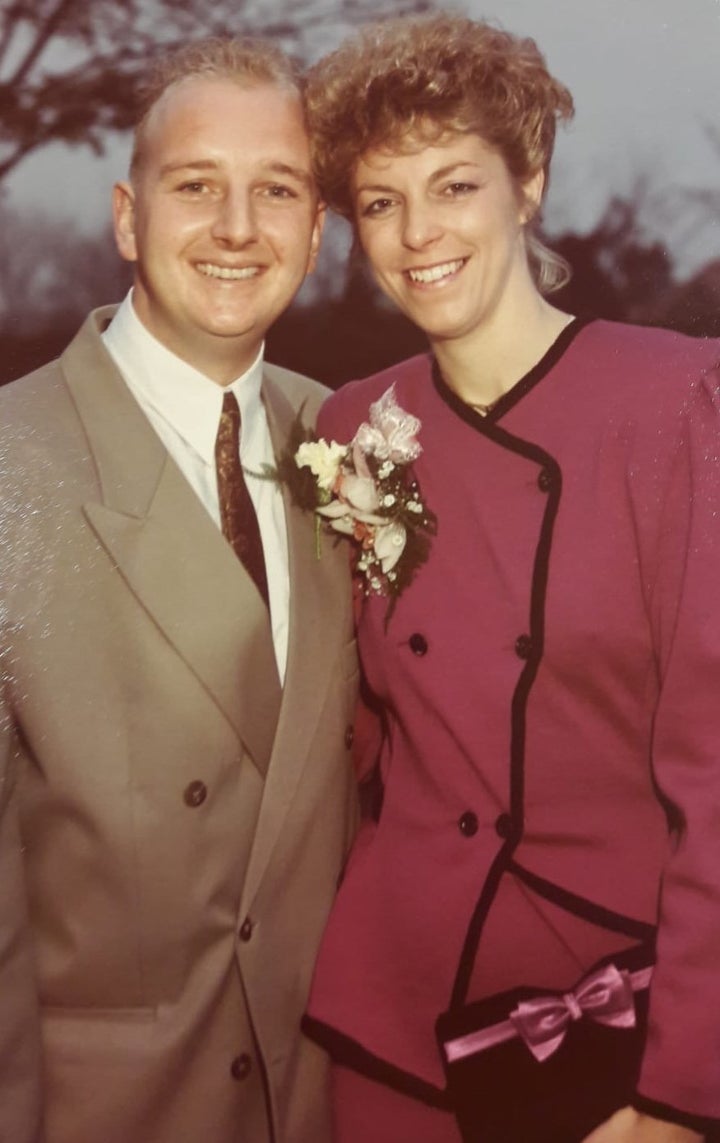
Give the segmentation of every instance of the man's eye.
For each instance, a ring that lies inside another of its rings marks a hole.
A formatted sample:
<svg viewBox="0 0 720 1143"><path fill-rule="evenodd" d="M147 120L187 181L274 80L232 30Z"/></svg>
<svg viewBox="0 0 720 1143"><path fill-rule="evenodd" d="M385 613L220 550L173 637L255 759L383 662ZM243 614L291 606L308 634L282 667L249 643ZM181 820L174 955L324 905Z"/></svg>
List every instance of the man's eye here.
<svg viewBox="0 0 720 1143"><path fill-rule="evenodd" d="M269 197L279 199L293 198L297 197L295 190L285 185L279 184L272 184L265 189Z"/></svg>
<svg viewBox="0 0 720 1143"><path fill-rule="evenodd" d="M198 194L202 193L207 189L206 184L200 181L188 181L180 184L178 187L178 191L191 194Z"/></svg>

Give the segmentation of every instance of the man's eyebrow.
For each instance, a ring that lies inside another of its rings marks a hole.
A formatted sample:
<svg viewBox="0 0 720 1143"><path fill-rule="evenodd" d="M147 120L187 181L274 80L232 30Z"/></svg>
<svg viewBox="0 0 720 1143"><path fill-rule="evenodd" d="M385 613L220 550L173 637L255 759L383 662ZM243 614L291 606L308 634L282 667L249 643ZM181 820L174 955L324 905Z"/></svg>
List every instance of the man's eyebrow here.
<svg viewBox="0 0 720 1143"><path fill-rule="evenodd" d="M163 177L170 174L184 170L193 171L205 171L218 169L218 165L216 161L212 160L191 160L180 160L164 164L160 169L160 176Z"/></svg>
<svg viewBox="0 0 720 1143"><path fill-rule="evenodd" d="M315 186L312 174L306 169L279 161L271 161L260 168L260 173L266 172L269 174L292 178L311 189ZM220 164L214 160L176 160L165 164L160 169L160 177L163 178L182 171L197 172L215 171L220 169Z"/></svg>
<svg viewBox="0 0 720 1143"><path fill-rule="evenodd" d="M281 161L274 161L269 163L266 169L273 173L290 177L298 181L311 188L314 186L314 180L312 175L308 170L285 163Z"/></svg>

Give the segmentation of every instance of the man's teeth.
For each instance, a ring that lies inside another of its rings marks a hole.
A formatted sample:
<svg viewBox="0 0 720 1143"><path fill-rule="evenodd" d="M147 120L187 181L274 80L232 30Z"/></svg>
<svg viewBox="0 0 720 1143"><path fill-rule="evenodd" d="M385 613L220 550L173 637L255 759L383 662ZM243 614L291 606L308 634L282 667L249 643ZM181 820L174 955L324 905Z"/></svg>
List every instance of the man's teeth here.
<svg viewBox="0 0 720 1143"><path fill-rule="evenodd" d="M410 269L408 273L411 280L420 283L429 283L437 281L460 270L464 263L464 259L460 259L455 261L441 264L425 269Z"/></svg>
<svg viewBox="0 0 720 1143"><path fill-rule="evenodd" d="M247 279L256 275L259 273L259 267L255 266L251 266L236 268L224 267L208 263L197 264L200 272L209 277L231 280L238 280Z"/></svg>

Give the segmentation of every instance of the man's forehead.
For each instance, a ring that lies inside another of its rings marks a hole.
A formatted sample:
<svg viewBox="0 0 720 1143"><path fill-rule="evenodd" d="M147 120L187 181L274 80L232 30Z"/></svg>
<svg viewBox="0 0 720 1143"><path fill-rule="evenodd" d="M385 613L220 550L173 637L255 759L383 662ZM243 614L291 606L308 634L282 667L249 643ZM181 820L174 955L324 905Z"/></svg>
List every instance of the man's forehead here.
<svg viewBox="0 0 720 1143"><path fill-rule="evenodd" d="M230 155L252 154L255 159L265 152L279 158L285 155L293 165L310 166L309 141L300 95L293 86L273 81L254 81L221 75L193 76L176 81L166 90L149 112L136 137L136 155L141 154L144 162L151 160L154 166L207 157L211 153Z"/></svg>
<svg viewBox="0 0 720 1143"><path fill-rule="evenodd" d="M148 112L145 121L146 129L178 114L190 113L205 105L227 103L238 107L244 103L250 105L270 101L277 107L285 105L290 114L302 116L302 104L299 91L289 84L269 79L265 80L238 75L214 74L192 74L176 80L168 86Z"/></svg>

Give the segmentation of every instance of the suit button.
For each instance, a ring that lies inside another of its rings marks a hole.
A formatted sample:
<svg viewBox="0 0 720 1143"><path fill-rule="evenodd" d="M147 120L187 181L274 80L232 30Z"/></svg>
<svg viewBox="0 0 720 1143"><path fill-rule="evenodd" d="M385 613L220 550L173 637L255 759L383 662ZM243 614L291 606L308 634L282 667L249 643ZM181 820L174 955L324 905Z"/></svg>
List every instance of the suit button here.
<svg viewBox="0 0 720 1143"><path fill-rule="evenodd" d="M543 468L539 474L537 482L539 489L543 492L549 492L553 485L553 477L551 473L547 468Z"/></svg>
<svg viewBox="0 0 720 1143"><path fill-rule="evenodd" d="M532 652L532 642L531 637L527 634L522 634L516 639L515 646L515 653L520 659L527 660L530 656Z"/></svg>
<svg viewBox="0 0 720 1143"><path fill-rule="evenodd" d="M345 731L344 738L345 747L349 750L352 747L354 739L354 729L352 725L348 725Z"/></svg>
<svg viewBox="0 0 720 1143"><path fill-rule="evenodd" d="M467 837L472 837L478 832L478 819L476 814L471 811L466 811L460 818L458 822L458 827L461 833Z"/></svg>
<svg viewBox="0 0 720 1143"><path fill-rule="evenodd" d="M253 923L249 917L246 917L239 930L239 936L242 941L248 943L251 938L253 930Z"/></svg>
<svg viewBox="0 0 720 1143"><path fill-rule="evenodd" d="M234 1058L230 1067L231 1074L234 1079L240 1081L245 1079L251 1071L252 1065L251 1057L246 1053L242 1053Z"/></svg>
<svg viewBox="0 0 720 1143"><path fill-rule="evenodd" d="M426 638L421 633L413 633L409 640L409 645L412 652L415 656L422 657L427 653L428 645Z"/></svg>
<svg viewBox="0 0 720 1143"><path fill-rule="evenodd" d="M190 783L183 792L183 800L188 807L195 808L200 806L206 800L207 794L207 787L202 781L197 780Z"/></svg>
<svg viewBox="0 0 720 1143"><path fill-rule="evenodd" d="M497 817L495 824L495 828L498 835L503 839L507 839L512 835L513 829L512 817L507 813L502 813Z"/></svg>

